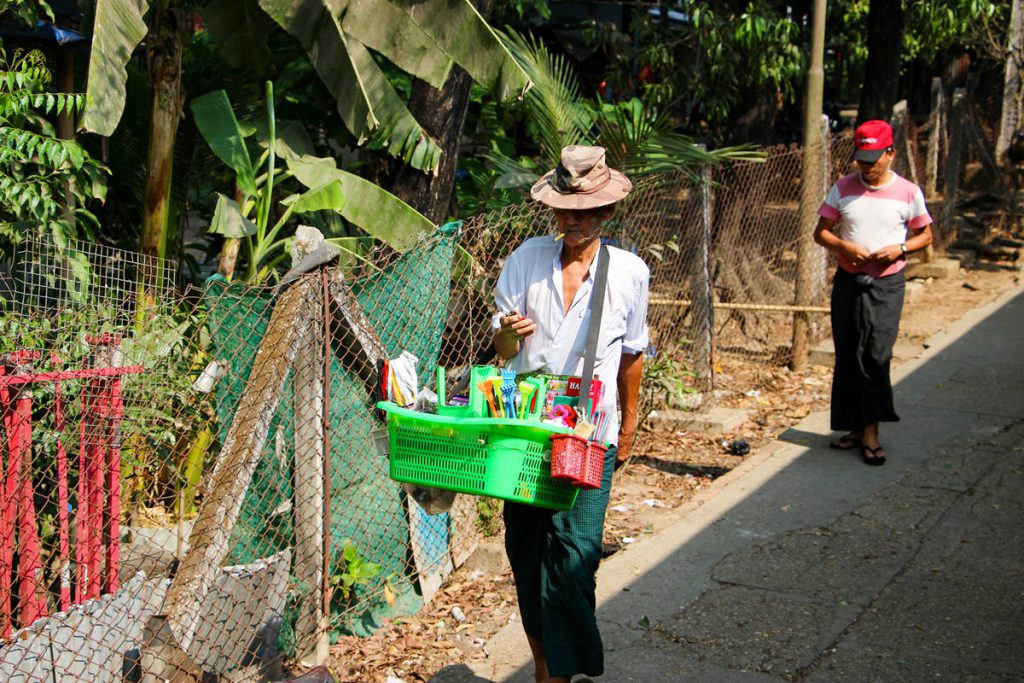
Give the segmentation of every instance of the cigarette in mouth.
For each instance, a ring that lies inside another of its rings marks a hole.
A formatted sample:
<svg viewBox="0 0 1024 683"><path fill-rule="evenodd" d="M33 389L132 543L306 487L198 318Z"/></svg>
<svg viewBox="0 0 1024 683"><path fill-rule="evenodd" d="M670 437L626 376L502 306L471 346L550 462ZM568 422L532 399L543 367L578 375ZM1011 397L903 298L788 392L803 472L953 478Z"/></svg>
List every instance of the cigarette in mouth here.
<svg viewBox="0 0 1024 683"><path fill-rule="evenodd" d="M554 237L554 241L556 241L556 242L564 238L565 234L563 233L559 233Z"/></svg>

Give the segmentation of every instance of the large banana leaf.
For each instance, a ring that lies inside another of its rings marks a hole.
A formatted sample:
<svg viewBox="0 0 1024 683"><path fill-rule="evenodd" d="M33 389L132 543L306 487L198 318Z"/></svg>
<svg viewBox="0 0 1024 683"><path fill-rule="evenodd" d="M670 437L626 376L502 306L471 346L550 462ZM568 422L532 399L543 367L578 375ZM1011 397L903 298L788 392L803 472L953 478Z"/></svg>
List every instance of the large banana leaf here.
<svg viewBox="0 0 1024 683"><path fill-rule="evenodd" d="M260 6L287 31L299 40L320 77L337 102L338 111L350 132L362 142L372 135L381 140L392 154L425 171L436 170L441 154L440 146L428 136L405 106L365 46L342 29L339 18L347 5L343 0L259 0ZM409 20L400 13L382 13L372 19L401 34ZM401 45L393 45L393 52L402 49ZM360 7L358 11L367 12L367 7Z"/></svg>
<svg viewBox="0 0 1024 683"><path fill-rule="evenodd" d="M435 227L430 220L398 198L370 182L337 168L333 159L305 156L300 159L289 160L288 165L295 178L308 188L318 188L334 181L340 182L346 202L340 211L344 218L398 251L403 251L416 244L420 233L433 231Z"/></svg>
<svg viewBox="0 0 1024 683"><path fill-rule="evenodd" d="M374 113L369 94L365 90L361 78L351 57L342 31L337 19L321 0L259 0L260 7L285 30L297 39L306 52L318 75L337 102L337 109L349 131L363 142L380 123Z"/></svg>
<svg viewBox="0 0 1024 683"><path fill-rule="evenodd" d="M238 121L235 116L226 92L221 89L207 94L193 100L191 105L197 127L202 135L216 155L236 173L239 187L249 196L255 196L257 192L254 169L244 141L244 136Z"/></svg>
<svg viewBox="0 0 1024 683"><path fill-rule="evenodd" d="M210 224L208 232L222 235L227 238L234 239L239 239L256 234L258 230L257 226L248 219L243 213L240 206L233 200L218 192L218 200L213 218Z"/></svg>
<svg viewBox="0 0 1024 683"><path fill-rule="evenodd" d="M346 202L343 185L337 180L332 180L321 186L311 189L304 193L292 195L282 200L281 204L291 207L294 213L301 214L325 210L332 210L341 213Z"/></svg>
<svg viewBox="0 0 1024 683"><path fill-rule="evenodd" d="M146 34L147 28L143 17L149 6L148 0L96 0L92 47L89 60L86 102L81 124L83 129L109 137L116 128L121 118L125 103L127 74L126 66L135 48Z"/></svg>
<svg viewBox="0 0 1024 683"><path fill-rule="evenodd" d="M512 56L494 31L483 18L469 0L394 0L422 29L433 38L441 49L470 74L474 81L494 91L504 100L519 98L529 89L532 81Z"/></svg>
<svg viewBox="0 0 1024 683"><path fill-rule="evenodd" d="M452 61L445 52L439 50L433 38L425 32L395 3L388 0L349 0L341 24L344 32L364 45L386 56L398 67L439 89L443 86L450 72Z"/></svg>
<svg viewBox="0 0 1024 683"><path fill-rule="evenodd" d="M268 45L268 37L275 24L258 5L256 0L212 0L201 9L204 23L224 60L232 67L239 68L249 64L257 75L262 75L272 56Z"/></svg>
<svg viewBox="0 0 1024 683"><path fill-rule="evenodd" d="M440 146L424 131L394 90L387 78L370 53L364 46L354 40L348 42L349 52L362 78L367 93L374 103L374 109L381 123L374 136L386 146L390 154L403 160L415 168L436 173L441 154Z"/></svg>

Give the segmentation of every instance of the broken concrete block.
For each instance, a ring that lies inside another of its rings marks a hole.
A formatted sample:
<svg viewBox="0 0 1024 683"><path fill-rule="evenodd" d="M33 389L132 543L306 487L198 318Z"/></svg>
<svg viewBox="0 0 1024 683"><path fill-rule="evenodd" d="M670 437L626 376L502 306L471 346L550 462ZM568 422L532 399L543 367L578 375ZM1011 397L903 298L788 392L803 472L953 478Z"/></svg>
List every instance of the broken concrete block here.
<svg viewBox="0 0 1024 683"><path fill-rule="evenodd" d="M944 258L929 262L915 263L908 264L905 275L909 278L914 278L925 279L930 277L938 279L943 278L951 279L959 276L960 266L960 262L954 259Z"/></svg>
<svg viewBox="0 0 1024 683"><path fill-rule="evenodd" d="M735 431L748 420L752 410L716 407L702 412L689 412L674 410L662 410L653 412L649 417L659 425L674 429L697 432L713 436L717 436L730 433Z"/></svg>

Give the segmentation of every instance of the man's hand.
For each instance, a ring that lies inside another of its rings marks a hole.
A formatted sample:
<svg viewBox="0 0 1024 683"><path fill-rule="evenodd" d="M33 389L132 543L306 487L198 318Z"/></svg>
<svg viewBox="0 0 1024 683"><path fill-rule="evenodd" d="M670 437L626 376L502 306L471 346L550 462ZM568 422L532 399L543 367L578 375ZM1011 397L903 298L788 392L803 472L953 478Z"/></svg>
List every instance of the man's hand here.
<svg viewBox="0 0 1024 683"><path fill-rule="evenodd" d="M854 267L859 267L865 264L872 256L865 247L845 241L843 251L846 256L851 262Z"/></svg>
<svg viewBox="0 0 1024 683"><path fill-rule="evenodd" d="M903 250L899 244L885 246L869 255L869 260L886 266L899 259L903 254Z"/></svg>
<svg viewBox="0 0 1024 683"><path fill-rule="evenodd" d="M511 311L499 319L500 329L495 332L493 342L498 355L502 358L507 360L518 354L521 340L533 334L536 329L536 324L531 320L522 316L516 311Z"/></svg>
<svg viewBox="0 0 1024 683"><path fill-rule="evenodd" d="M501 328L498 333L517 341L530 336L536 331L536 324L531 320L524 317L516 311L513 311L499 319Z"/></svg>
<svg viewBox="0 0 1024 683"><path fill-rule="evenodd" d="M620 430L618 437L618 445L616 454L615 469L617 472L627 461L631 453L635 432L627 432Z"/></svg>

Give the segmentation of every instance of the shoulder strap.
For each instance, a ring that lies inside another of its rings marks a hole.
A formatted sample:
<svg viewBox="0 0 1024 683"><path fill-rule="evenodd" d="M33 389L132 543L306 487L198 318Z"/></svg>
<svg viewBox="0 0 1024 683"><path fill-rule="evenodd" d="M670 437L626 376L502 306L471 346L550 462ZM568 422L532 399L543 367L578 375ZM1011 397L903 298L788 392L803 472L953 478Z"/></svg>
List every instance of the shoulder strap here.
<svg viewBox="0 0 1024 683"><path fill-rule="evenodd" d="M598 257L598 263L590 303L590 317L578 403L578 407L585 409L588 419L592 412L589 398L596 358L597 345L600 332L610 255L607 245L602 244Z"/></svg>

